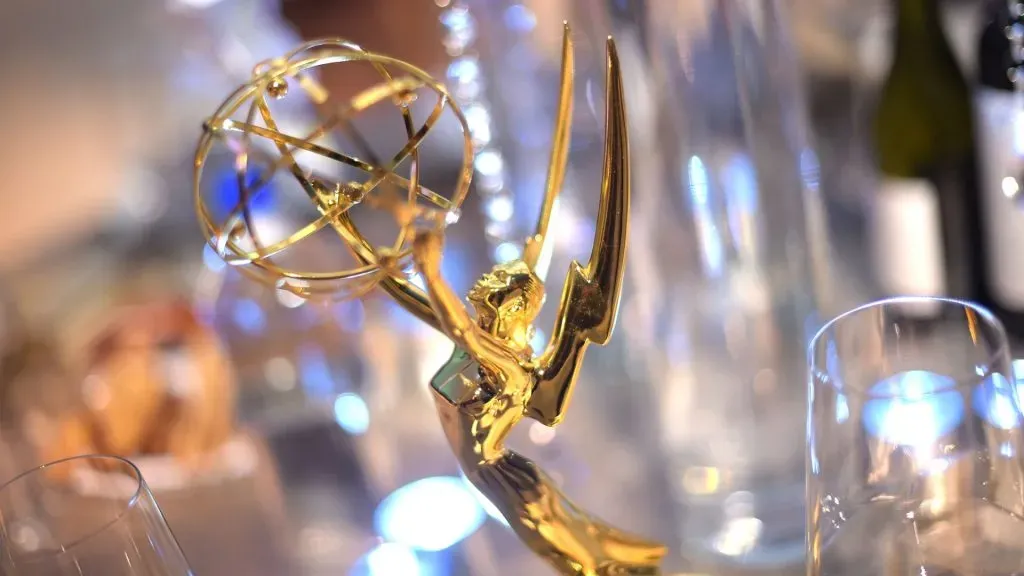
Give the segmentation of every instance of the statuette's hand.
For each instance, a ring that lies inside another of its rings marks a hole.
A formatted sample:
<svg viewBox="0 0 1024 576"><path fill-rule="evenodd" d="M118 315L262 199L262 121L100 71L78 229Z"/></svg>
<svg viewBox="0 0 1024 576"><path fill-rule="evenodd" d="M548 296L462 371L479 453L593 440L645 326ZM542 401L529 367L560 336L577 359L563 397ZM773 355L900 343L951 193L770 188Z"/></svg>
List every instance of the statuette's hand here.
<svg viewBox="0 0 1024 576"><path fill-rule="evenodd" d="M414 239L413 246L414 261L418 264L429 259L428 255L437 254L442 251L444 242L443 236L438 230L418 230Z"/></svg>

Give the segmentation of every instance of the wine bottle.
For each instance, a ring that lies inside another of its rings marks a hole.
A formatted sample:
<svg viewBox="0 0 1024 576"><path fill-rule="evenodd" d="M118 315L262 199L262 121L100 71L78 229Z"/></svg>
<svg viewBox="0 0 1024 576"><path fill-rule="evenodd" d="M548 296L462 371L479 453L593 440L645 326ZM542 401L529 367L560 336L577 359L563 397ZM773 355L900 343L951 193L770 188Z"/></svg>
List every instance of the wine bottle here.
<svg viewBox="0 0 1024 576"><path fill-rule="evenodd" d="M979 246L978 214L974 164L973 121L970 91L943 30L937 0L894 0L895 17L892 65L880 95L874 119L873 134L880 176L873 219L872 246L877 280L887 295L938 296L977 299L981 283L978 277Z"/></svg>
<svg viewBox="0 0 1024 576"><path fill-rule="evenodd" d="M1015 340L1024 340L1024 192L1021 188L1024 184L1024 77L1019 77L1024 71L1024 17L1024 4L1014 1L1000 0L992 2L979 42L979 85L975 98L979 160L979 201L981 213L982 246L985 257L984 287L986 304L1001 318Z"/></svg>

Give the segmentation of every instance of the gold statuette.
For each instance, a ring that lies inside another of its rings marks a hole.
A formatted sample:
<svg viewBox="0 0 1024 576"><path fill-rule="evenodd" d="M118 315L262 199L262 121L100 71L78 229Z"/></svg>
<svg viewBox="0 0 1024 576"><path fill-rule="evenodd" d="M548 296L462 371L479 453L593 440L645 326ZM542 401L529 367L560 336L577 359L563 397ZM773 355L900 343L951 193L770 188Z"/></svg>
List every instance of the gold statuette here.
<svg viewBox="0 0 1024 576"><path fill-rule="evenodd" d="M481 277L467 295L472 313L441 275L444 224L452 221L448 205L416 187L415 177L403 182L413 200L429 198L433 206L423 210L417 202L411 211L398 211L402 223L427 220L435 225L413 227L408 248L416 272L421 276L425 291L402 275L401 267L383 267L391 273L377 284L414 315L449 337L456 346L452 356L430 382L443 430L468 479L493 503L523 542L562 574L583 576L658 575L665 546L619 531L574 505L535 463L504 446L507 435L525 416L549 426L558 425L567 411L587 347L592 343L603 345L609 341L617 314L623 278L628 227L630 185L628 144L622 79L614 41L607 42L606 130L600 206L591 256L586 266L574 262L568 272L551 341L538 357L530 347L533 325L545 298L544 286L536 271L548 247L548 224L564 178L568 154L573 80L572 44L567 25L564 34L560 97L544 203L535 233L527 240L523 259L497 265ZM359 230L347 210L335 210L310 194L321 214L331 214L330 223L363 267L378 265L387 258ZM392 168L376 165L367 170L383 182ZM458 110L441 88L439 92L453 109ZM394 64L377 56L364 58ZM462 196L458 191L453 203L461 203Z"/></svg>

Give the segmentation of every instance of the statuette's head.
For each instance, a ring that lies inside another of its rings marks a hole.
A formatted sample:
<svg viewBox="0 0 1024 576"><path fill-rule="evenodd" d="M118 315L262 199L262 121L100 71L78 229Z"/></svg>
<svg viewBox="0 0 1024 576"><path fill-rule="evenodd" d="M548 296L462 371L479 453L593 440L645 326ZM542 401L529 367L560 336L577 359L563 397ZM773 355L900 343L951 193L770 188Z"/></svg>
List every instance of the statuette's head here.
<svg viewBox="0 0 1024 576"><path fill-rule="evenodd" d="M478 324L485 330L521 350L526 350L533 335L532 325L544 302L544 286L539 277L521 259L497 265L477 281L469 292L468 297L476 312Z"/></svg>

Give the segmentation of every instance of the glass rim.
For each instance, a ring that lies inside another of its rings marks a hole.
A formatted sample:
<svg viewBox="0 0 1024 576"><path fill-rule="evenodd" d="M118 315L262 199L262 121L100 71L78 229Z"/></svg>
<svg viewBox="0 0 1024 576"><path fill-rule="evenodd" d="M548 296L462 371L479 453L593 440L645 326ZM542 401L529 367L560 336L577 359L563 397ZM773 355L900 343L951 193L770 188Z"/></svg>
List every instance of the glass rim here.
<svg viewBox="0 0 1024 576"><path fill-rule="evenodd" d="M1012 365L1013 359L1010 354L1009 341L1004 327L1001 321L992 311L977 303L962 299L932 296L898 296L871 301L852 308L834 317L818 329L810 340L807 351L809 371L814 378L815 386L819 385L817 374L828 374L819 368L815 352L820 342L825 341L825 335L844 321L866 311L893 305L927 302L939 303L944 309L951 306L972 311L980 316L983 322L996 329L1000 341L998 346L989 352L987 373L992 373L991 367L999 356L1005 356L1009 361L1010 378L1016 380ZM847 394L852 393L872 399L890 399L902 397L896 393L875 393L859 387L855 389L845 389L840 392ZM921 393L922 397L945 393L957 387L944 386ZM1012 381L1011 386L1017 383Z"/></svg>
<svg viewBox="0 0 1024 576"><path fill-rule="evenodd" d="M46 469L79 461L89 461L96 460L116 462L131 471L135 481L135 487L130 497L126 498L123 505L115 517L91 530L85 535L64 546L58 551L54 551L53 557L61 555L97 536L124 519L137 505L142 496L146 485L140 469L131 461L121 456L101 454L80 454L45 463L20 473L10 480L0 485L0 494L20 482L30 477L45 471Z"/></svg>

